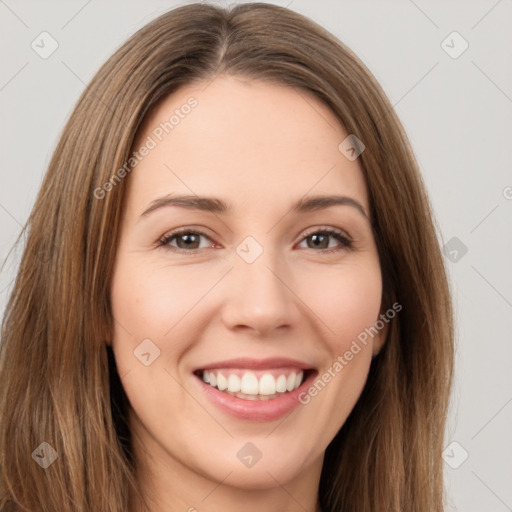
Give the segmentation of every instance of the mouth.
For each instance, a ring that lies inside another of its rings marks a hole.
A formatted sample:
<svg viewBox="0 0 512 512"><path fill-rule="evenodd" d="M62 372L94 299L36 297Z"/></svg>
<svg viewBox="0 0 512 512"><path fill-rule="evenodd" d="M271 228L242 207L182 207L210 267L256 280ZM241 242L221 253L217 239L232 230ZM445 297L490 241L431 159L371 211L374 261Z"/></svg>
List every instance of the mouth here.
<svg viewBox="0 0 512 512"><path fill-rule="evenodd" d="M313 383L318 373L317 369L307 363L293 359L279 357L258 360L247 358L232 359L204 365L193 370L193 378L198 388L211 403L222 412L239 420L255 422L275 421L289 414L301 404L300 397Z"/></svg>
<svg viewBox="0 0 512 512"><path fill-rule="evenodd" d="M318 371L309 364L285 358L278 358L262 360L240 358L238 359L209 364L193 370L194 379L207 398L222 411L239 419L254 421L270 421L279 419L289 413L300 404L299 396L305 389L311 385Z"/></svg>
<svg viewBox="0 0 512 512"><path fill-rule="evenodd" d="M217 390L244 400L271 400L292 392L300 387L303 382L313 373L314 369L304 369L293 367L284 367L260 370L237 368L215 368L207 370L197 370L194 374L204 382Z"/></svg>

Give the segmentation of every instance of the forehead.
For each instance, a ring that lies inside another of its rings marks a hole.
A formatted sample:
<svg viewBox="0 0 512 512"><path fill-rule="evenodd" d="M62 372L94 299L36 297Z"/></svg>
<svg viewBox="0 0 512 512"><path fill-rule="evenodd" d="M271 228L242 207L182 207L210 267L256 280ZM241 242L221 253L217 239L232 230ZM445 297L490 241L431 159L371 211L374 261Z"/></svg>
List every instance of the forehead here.
<svg viewBox="0 0 512 512"><path fill-rule="evenodd" d="M226 197L234 204L238 202L247 204L265 200L266 204L300 198L306 194L339 193L353 196L367 207L366 187L359 161L349 161L338 149L339 144L349 135L331 110L311 93L286 86L232 76L221 76L212 81L185 86L162 100L145 120L134 146L134 152L145 145L153 147L140 161L131 173L130 197L138 203L150 201L157 194L173 192L202 195L210 194Z"/></svg>

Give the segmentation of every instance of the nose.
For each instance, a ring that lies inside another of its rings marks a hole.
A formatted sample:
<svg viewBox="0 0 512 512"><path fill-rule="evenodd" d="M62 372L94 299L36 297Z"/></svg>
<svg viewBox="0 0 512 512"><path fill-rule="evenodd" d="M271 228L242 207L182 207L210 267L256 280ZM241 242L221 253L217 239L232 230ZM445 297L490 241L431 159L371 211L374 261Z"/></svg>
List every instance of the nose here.
<svg viewBox="0 0 512 512"><path fill-rule="evenodd" d="M230 278L226 284L229 288L226 292L226 300L222 312L222 319L225 326L231 330L246 330L262 336L269 335L274 331L292 328L298 322L300 315L300 300L294 292L293 279L290 272L284 266L283 261L279 262L265 251L257 260L249 263L239 258L230 274Z"/></svg>

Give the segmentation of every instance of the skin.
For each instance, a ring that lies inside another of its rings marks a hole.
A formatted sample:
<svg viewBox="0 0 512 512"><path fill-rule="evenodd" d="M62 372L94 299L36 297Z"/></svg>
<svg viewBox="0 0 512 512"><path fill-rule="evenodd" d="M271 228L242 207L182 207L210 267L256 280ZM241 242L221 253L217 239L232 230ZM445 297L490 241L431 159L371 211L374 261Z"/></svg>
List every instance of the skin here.
<svg viewBox="0 0 512 512"><path fill-rule="evenodd" d="M204 395L192 370L208 363L236 357L289 357L310 363L322 375L366 328L374 325L381 312L382 278L378 255L369 220L353 206L341 205L306 213L290 212L292 203L304 196L340 194L355 199L369 212L367 192L359 160L349 161L337 148L348 135L331 110L311 94L283 86L222 75L210 83L188 85L164 99L147 118L134 147L139 147L156 127L193 96L199 104L131 171L111 291L113 314L116 320L112 344L120 376L132 408L129 417L139 478L154 511L238 511L242 507L248 512L318 511L318 487L325 450L355 405L366 381L371 359L381 348L387 331L385 327L306 405L301 405L285 418L267 423L236 419L220 410ZM217 197L231 204L232 212L214 213L168 206L140 216L156 198L170 193ZM190 250L179 236L159 247L158 240L175 229L184 227L205 233ZM253 236L264 252L250 265L235 250L247 236ZM350 250L332 236L316 247L310 235L327 228L339 229L354 242ZM161 354L147 367L133 355L143 339L151 339ZM263 454L259 462L247 469L235 455L249 441ZM143 508L133 499L131 509L137 512Z"/></svg>

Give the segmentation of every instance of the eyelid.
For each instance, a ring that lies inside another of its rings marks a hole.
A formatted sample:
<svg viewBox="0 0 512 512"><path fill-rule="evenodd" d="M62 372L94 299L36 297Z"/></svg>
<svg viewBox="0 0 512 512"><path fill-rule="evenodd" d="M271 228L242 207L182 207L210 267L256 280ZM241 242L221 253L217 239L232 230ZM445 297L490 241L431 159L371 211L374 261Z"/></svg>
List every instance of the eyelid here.
<svg viewBox="0 0 512 512"><path fill-rule="evenodd" d="M320 232L336 233L343 236L348 240L352 240L352 237L344 230L330 226L324 225L326 226L314 226L305 230L301 235L301 240L310 235Z"/></svg>

